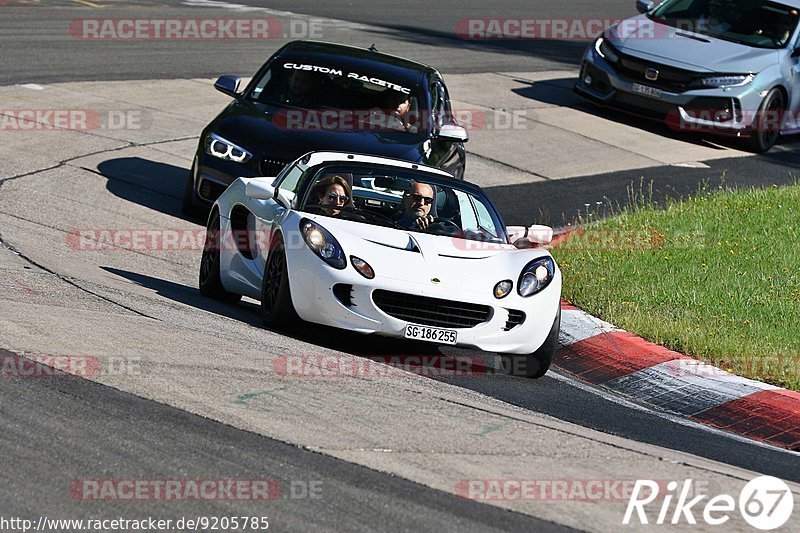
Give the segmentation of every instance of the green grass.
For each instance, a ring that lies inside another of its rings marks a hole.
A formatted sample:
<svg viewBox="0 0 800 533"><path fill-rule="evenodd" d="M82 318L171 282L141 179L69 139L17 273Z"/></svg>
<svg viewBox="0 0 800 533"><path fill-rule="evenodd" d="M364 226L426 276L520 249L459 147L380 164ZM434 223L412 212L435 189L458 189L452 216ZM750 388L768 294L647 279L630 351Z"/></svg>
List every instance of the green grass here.
<svg viewBox="0 0 800 533"><path fill-rule="evenodd" d="M635 207L609 219L583 225L584 230L552 250L564 274L564 297L591 313L644 338L744 376L800 391L800 185L751 190L703 192L687 200L671 201L660 208L639 197Z"/></svg>

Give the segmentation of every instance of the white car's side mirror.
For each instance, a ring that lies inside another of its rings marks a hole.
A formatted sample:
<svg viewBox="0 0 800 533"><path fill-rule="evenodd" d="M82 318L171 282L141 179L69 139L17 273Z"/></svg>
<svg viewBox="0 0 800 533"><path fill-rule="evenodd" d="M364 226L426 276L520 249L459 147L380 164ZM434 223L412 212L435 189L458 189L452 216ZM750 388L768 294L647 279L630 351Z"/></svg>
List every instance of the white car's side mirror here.
<svg viewBox="0 0 800 533"><path fill-rule="evenodd" d="M245 193L248 198L260 199L264 200L273 198L275 196L274 177L267 177L263 178L250 178L246 185Z"/></svg>
<svg viewBox="0 0 800 533"><path fill-rule="evenodd" d="M512 244L521 237L525 236L528 227L522 226L507 226L506 229L509 238L509 242Z"/></svg>
<svg viewBox="0 0 800 533"><path fill-rule="evenodd" d="M543 225L533 225L528 228L527 238L532 242L543 245L551 242L553 238L553 231L552 227Z"/></svg>
<svg viewBox="0 0 800 533"><path fill-rule="evenodd" d="M507 226L507 231L510 243L520 248L528 248L534 245L544 245L550 243L553 237L553 230L550 226L540 225L533 225L528 227L522 226Z"/></svg>

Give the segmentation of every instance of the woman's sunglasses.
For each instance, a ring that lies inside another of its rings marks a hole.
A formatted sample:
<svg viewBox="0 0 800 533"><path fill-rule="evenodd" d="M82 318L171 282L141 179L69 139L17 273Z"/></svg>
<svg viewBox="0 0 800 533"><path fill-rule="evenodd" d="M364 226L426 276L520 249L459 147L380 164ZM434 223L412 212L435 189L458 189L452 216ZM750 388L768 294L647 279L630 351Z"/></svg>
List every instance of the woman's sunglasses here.
<svg viewBox="0 0 800 533"><path fill-rule="evenodd" d="M332 193L328 195L328 199L332 202L336 202L338 201L343 203L347 203L349 201L349 197L345 195L339 195L335 193Z"/></svg>

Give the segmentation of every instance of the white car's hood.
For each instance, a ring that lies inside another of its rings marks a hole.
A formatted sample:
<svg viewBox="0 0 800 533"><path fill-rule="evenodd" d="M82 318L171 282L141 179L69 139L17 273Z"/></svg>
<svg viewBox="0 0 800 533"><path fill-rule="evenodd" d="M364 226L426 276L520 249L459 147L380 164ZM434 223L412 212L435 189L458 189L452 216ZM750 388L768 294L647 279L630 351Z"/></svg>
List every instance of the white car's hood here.
<svg viewBox="0 0 800 533"><path fill-rule="evenodd" d="M487 243L383 227L326 217L308 217L313 219L332 233L338 240L348 257L354 255L368 262L379 276L425 285L435 284L445 287L456 287L463 291L490 292L496 283L505 279L512 279L515 283L523 267L530 261L538 257L549 255L545 249L520 250L509 244Z"/></svg>

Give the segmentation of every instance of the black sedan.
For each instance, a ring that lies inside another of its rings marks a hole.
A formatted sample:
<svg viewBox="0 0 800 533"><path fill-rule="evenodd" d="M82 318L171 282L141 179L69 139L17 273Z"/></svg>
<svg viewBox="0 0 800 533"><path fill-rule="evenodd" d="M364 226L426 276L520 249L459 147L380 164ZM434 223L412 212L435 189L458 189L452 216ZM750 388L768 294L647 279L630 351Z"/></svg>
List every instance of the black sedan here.
<svg viewBox="0 0 800 533"><path fill-rule="evenodd" d="M313 41L294 41L281 48L266 62L243 91L239 90L239 78L223 75L214 86L234 99L202 132L183 197L183 211L188 214L196 214L213 203L237 177L277 176L285 166L307 152L323 150L355 152L401 159L439 167L463 179L467 130L456 122L442 76L433 68L412 61L378 52L374 47L367 49Z"/></svg>

